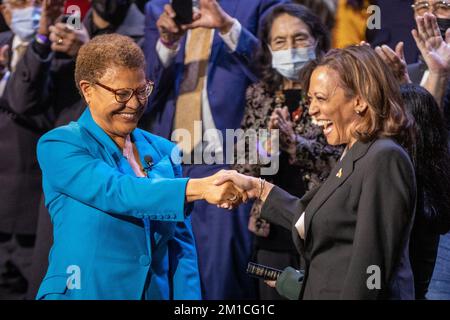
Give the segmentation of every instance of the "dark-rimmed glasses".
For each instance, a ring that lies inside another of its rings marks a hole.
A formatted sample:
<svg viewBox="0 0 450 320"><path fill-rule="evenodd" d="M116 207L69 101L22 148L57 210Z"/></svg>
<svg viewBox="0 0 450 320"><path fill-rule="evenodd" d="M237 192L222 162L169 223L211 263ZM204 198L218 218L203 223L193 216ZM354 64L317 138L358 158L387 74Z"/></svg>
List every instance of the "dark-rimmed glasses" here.
<svg viewBox="0 0 450 320"><path fill-rule="evenodd" d="M126 103L131 100L134 94L139 101L143 101L147 99L151 94L154 88L154 84L151 80L147 80L145 85L135 89L130 88L126 88L114 89L107 86L99 82L95 82L95 84L108 91L109 91L115 95L115 98L118 103Z"/></svg>
<svg viewBox="0 0 450 320"><path fill-rule="evenodd" d="M446 15L449 13L450 7L450 3L446 0L441 0L443 1L438 1L432 4L429 3L431 2L425 1L420 1L416 3L411 6L413 8L417 15L423 15L427 12L430 12L431 9L434 14L442 15Z"/></svg>

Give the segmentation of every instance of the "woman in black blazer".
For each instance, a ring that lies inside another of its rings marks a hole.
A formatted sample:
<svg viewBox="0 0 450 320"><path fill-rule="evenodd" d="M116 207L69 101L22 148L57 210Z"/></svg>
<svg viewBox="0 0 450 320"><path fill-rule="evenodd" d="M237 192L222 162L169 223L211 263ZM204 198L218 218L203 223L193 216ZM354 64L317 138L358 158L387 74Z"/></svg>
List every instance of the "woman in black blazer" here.
<svg viewBox="0 0 450 320"><path fill-rule="evenodd" d="M259 198L263 201L262 218L291 230L296 247L305 259L306 265L300 299L414 299L414 287L408 252L408 244L415 210L416 192L414 170L408 154L395 140L405 141L411 131L411 121L404 109L397 82L386 65L369 46L353 46L345 49L330 51L317 65L311 75L308 88L310 103L309 113L315 122L322 127L328 143L332 145L347 145L339 162L322 185L312 190L300 199L267 182L230 171L223 173L217 184L230 180L246 191L250 198Z"/></svg>

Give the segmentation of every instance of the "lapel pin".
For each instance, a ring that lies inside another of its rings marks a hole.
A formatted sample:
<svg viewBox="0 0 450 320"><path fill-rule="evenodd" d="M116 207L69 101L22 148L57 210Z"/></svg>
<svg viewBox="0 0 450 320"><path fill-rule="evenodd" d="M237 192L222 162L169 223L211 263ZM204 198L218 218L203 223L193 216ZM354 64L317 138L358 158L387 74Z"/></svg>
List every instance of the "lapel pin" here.
<svg viewBox="0 0 450 320"><path fill-rule="evenodd" d="M343 171L341 167L336 175L336 177L341 178L342 176Z"/></svg>

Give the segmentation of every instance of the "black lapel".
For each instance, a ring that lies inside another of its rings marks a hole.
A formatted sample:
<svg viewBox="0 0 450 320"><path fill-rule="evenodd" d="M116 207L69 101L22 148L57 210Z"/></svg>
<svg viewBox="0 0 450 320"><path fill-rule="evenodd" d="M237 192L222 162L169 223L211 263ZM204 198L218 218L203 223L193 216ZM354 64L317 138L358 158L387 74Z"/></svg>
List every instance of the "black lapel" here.
<svg viewBox="0 0 450 320"><path fill-rule="evenodd" d="M365 154L373 142L364 143L359 141L357 141L348 152L344 158L334 167L326 181L322 185L314 197L305 209L306 214L305 217L305 239L307 241L312 219L322 205L348 178L353 172L355 162Z"/></svg>

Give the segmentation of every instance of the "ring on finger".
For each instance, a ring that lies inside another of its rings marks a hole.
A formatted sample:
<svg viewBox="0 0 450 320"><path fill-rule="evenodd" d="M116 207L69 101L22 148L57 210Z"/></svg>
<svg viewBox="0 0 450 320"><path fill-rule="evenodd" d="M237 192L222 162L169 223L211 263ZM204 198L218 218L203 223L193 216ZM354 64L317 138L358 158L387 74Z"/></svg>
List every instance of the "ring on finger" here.
<svg viewBox="0 0 450 320"><path fill-rule="evenodd" d="M60 45L63 43L63 38L60 37L57 41L57 44Z"/></svg>

